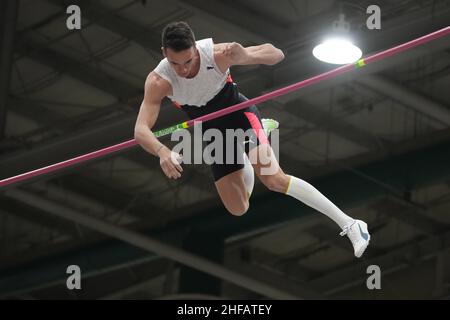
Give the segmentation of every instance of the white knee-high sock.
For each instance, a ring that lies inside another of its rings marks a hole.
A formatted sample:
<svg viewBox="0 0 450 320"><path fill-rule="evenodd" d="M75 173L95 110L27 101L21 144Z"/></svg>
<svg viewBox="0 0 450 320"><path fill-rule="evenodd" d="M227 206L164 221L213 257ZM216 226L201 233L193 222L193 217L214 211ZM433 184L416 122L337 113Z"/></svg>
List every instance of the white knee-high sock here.
<svg viewBox="0 0 450 320"><path fill-rule="evenodd" d="M301 201L307 205L326 215L338 224L342 228L347 225L352 223L355 220L344 213L335 205L309 183L293 176L289 176L290 178L289 184L286 193L287 194Z"/></svg>
<svg viewBox="0 0 450 320"><path fill-rule="evenodd" d="M244 167L243 171L244 177L244 181L246 188L248 196L249 199L251 195L254 187L254 170L252 165L247 155L244 152Z"/></svg>

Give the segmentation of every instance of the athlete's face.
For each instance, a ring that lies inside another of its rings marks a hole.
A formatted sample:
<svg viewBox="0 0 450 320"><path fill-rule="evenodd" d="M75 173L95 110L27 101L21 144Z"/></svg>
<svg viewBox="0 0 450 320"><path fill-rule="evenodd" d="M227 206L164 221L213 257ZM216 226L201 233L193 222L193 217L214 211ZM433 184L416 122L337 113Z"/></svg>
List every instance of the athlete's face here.
<svg viewBox="0 0 450 320"><path fill-rule="evenodd" d="M169 48L163 50L164 55L167 59L174 70L177 74L179 76L184 78L188 78L191 74L195 67L198 59L197 54L197 50L194 46L190 48L179 52L174 51Z"/></svg>

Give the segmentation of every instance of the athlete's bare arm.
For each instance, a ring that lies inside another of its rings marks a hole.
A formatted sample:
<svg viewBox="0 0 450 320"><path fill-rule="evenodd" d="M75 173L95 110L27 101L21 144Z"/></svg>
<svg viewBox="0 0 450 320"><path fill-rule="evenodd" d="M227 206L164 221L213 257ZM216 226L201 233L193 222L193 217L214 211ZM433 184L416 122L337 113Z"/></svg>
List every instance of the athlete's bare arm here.
<svg viewBox="0 0 450 320"><path fill-rule="evenodd" d="M151 130L156 122L159 114L161 103L163 98L171 94L172 89L170 83L153 72L147 77L145 84L145 92L143 101L141 105L135 126L134 136L136 140L141 146L145 150L151 154L159 156L161 166L167 177L176 179L181 176L182 169L180 165L172 162L171 157L172 151L164 145L156 138Z"/></svg>
<svg viewBox="0 0 450 320"><path fill-rule="evenodd" d="M214 49L214 56L217 64L221 71L224 72L230 67L234 65L251 65L255 64L274 65L278 63L284 59L284 53L279 49L270 44L264 44L256 46L244 47L240 44L235 42L230 43L225 43L215 44Z"/></svg>

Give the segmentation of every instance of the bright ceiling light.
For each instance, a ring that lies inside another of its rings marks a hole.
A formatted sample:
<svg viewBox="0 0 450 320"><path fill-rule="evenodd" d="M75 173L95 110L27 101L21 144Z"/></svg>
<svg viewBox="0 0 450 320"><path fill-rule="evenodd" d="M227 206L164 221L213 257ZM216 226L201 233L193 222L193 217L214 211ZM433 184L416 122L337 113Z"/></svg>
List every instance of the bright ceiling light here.
<svg viewBox="0 0 450 320"><path fill-rule="evenodd" d="M354 45L349 38L349 33L350 27L349 23L345 21L345 16L341 13L338 20L333 22L333 36L331 36L313 49L313 55L318 59L325 62L333 64L344 64L353 63L360 59L362 55L361 49Z"/></svg>
<svg viewBox="0 0 450 320"><path fill-rule="evenodd" d="M313 55L318 59L325 62L333 64L346 64L355 62L360 59L362 55L362 51L349 40L340 38L332 38L326 40L322 43L316 46L313 50Z"/></svg>

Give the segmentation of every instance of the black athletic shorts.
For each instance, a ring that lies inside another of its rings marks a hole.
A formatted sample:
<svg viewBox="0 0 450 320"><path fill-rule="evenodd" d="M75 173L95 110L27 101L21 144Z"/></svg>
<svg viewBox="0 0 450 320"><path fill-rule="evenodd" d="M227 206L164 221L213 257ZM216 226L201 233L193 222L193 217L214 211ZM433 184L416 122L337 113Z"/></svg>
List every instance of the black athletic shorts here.
<svg viewBox="0 0 450 320"><path fill-rule="evenodd" d="M240 129L248 133L246 141L240 143L236 138L233 144L234 157L233 161L225 161L226 157L226 151L225 138L222 148L224 159L223 163L215 163L211 164L212 173L216 182L223 177L244 167L243 156L244 152L248 153L252 149L261 144L268 143L268 139L262 130L262 125L260 115L257 106L253 105L246 108L206 122L202 123L202 133L211 128L219 129L224 138L226 134L226 129ZM187 114L190 119L194 119L199 117L239 103L248 100L246 97L239 93L237 85L229 81L217 95L204 106L200 107L185 105L178 106ZM214 141L206 142L206 147Z"/></svg>

